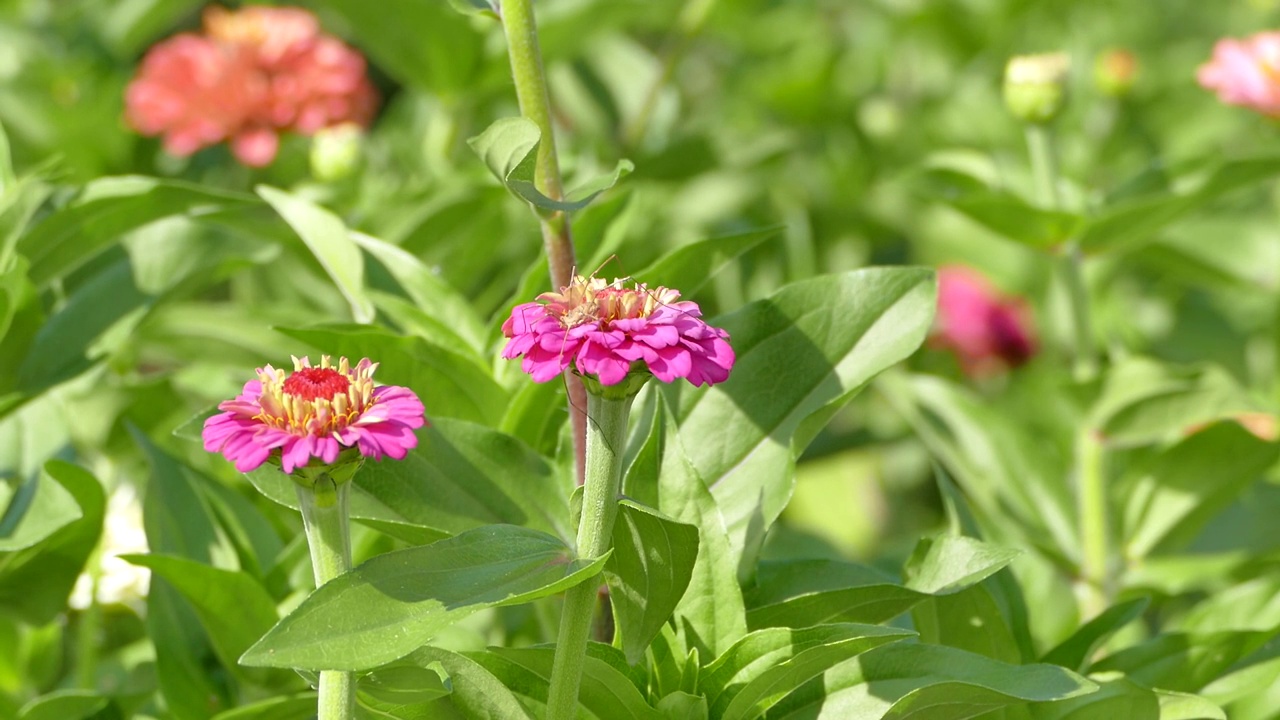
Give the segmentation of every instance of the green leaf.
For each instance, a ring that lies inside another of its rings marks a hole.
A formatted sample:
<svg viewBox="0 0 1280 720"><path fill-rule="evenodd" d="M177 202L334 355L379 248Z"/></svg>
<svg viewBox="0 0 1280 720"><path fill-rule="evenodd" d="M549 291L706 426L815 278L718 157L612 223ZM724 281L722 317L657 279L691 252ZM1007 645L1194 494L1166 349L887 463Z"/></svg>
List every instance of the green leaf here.
<svg viewBox="0 0 1280 720"><path fill-rule="evenodd" d="M82 720L92 717L106 708L111 700L94 692L85 690L59 690L35 699L25 705L19 713L18 720Z"/></svg>
<svg viewBox="0 0 1280 720"><path fill-rule="evenodd" d="M218 209L256 204L257 200L251 196L175 181L137 176L100 178L86 185L70 204L45 218L20 240L18 250L31 261L30 277L37 286L42 287L82 265L127 232L165 217L181 214L196 216Z"/></svg>
<svg viewBox="0 0 1280 720"><path fill-rule="evenodd" d="M696 390L682 383L663 387L675 410L683 445L693 468L714 496L724 518L741 575L749 574L766 530L775 521L792 494L794 459L828 418L878 373L910 355L922 344L931 323L936 302L934 272L919 268L871 268L838 275L824 276L786 286L766 300L758 301L711 323L728 330L737 358L730 379L708 390Z"/></svg>
<svg viewBox="0 0 1280 720"><path fill-rule="evenodd" d="M465 656L439 648L427 646L420 648L405 658L405 662L428 668L438 665L447 673L452 691L448 698L440 701L449 703L467 718L485 718L493 720L533 720L531 715L507 686L479 663Z"/></svg>
<svg viewBox="0 0 1280 720"><path fill-rule="evenodd" d="M126 561L147 568L170 583L192 606L205 630L218 657L226 668L234 672L243 672L237 663L238 657L275 624L278 618L275 603L262 586L247 573L216 568L177 556L158 554L120 556ZM267 673L249 673L260 684L267 684Z"/></svg>
<svg viewBox="0 0 1280 720"><path fill-rule="evenodd" d="M370 323L374 316L373 305L365 293L363 256L359 248L350 237L343 221L332 213L304 199L265 185L256 187L256 192L277 211L304 242L349 303L353 319L358 323Z"/></svg>
<svg viewBox="0 0 1280 720"><path fill-rule="evenodd" d="M220 713L212 720L309 720L316 716L317 696L313 691L293 695L281 696L259 701Z"/></svg>
<svg viewBox="0 0 1280 720"><path fill-rule="evenodd" d="M876 570L858 564L828 560L777 561L761 563L755 587L747 596L747 621L752 628L779 626L804 627L830 621L879 623L893 618L932 596L956 593L972 586L1004 568L1019 553L960 537L945 537L931 544L926 554L917 562L913 579L905 586Z"/></svg>
<svg viewBox="0 0 1280 720"><path fill-rule="evenodd" d="M709 713L705 696L676 691L662 697L655 706L660 715L668 720L707 720Z"/></svg>
<svg viewBox="0 0 1280 720"><path fill-rule="evenodd" d="M47 624L61 613L78 577L97 544L102 530L106 502L105 493L95 477L80 467L52 459L43 466L42 482L56 483L69 493L79 509L79 518L59 528L36 544L14 552L0 555L0 606L11 610L26 622L37 626Z"/></svg>
<svg viewBox="0 0 1280 720"><path fill-rule="evenodd" d="M1233 664L1259 648L1276 635L1280 628L1263 631L1227 631L1196 633L1168 632L1104 658L1091 666L1091 672L1120 671L1135 681L1147 686L1182 692L1196 692L1214 680L1226 674Z"/></svg>
<svg viewBox="0 0 1280 720"><path fill-rule="evenodd" d="M658 720L659 714L649 706L641 692L629 677L606 658L617 650L591 642L584 664L579 693L579 705L595 717L622 720ZM552 666L554 658L554 648L511 648L493 647L485 653L470 655L474 660L483 665L515 692L543 703L547 700ZM625 661L619 654L614 660L625 667Z"/></svg>
<svg viewBox="0 0 1280 720"><path fill-rule="evenodd" d="M1164 364L1145 358L1132 358L1109 371L1102 393L1092 411L1091 423L1111 445L1130 446L1151 443L1194 426L1255 409L1246 394L1224 369L1210 365L1183 368Z"/></svg>
<svg viewBox="0 0 1280 720"><path fill-rule="evenodd" d="M1090 219L1080 236L1081 247L1087 252L1126 250L1135 248L1187 213L1201 208L1227 193L1280 174L1280 157L1263 156L1216 162L1206 170L1177 178L1173 192L1142 196L1105 209L1099 216Z"/></svg>
<svg viewBox="0 0 1280 720"><path fill-rule="evenodd" d="M650 643L671 616L689 584L698 552L698 530L696 526L674 521L651 509L624 499L620 506L612 537L613 551L605 568L617 630L629 663L635 664L642 660Z"/></svg>
<svg viewBox="0 0 1280 720"><path fill-rule="evenodd" d="M442 418L417 432L419 445L399 462L366 462L355 475L350 500L350 515L408 542L425 543L488 524L516 524L568 538L573 536L567 513L566 486L547 460L511 437L479 425ZM298 509L294 482L276 468L264 465L246 476L269 499L293 509Z"/></svg>
<svg viewBox="0 0 1280 720"><path fill-rule="evenodd" d="M784 228L776 226L708 239L682 246L668 253L637 273L636 278L650 286L664 286L677 289L686 297L691 297L708 282L718 271L744 254L767 240L777 237Z"/></svg>
<svg viewBox="0 0 1280 720"><path fill-rule="evenodd" d="M1233 422L1223 422L1197 432L1161 453L1136 472L1137 478L1130 487L1124 517L1127 557L1142 558L1160 548L1165 549L1192 541L1208 522L1252 484L1280 457L1280 446L1260 440Z"/></svg>
<svg viewBox="0 0 1280 720"><path fill-rule="evenodd" d="M989 188L985 182L960 169L937 166L926 171L922 178L922 186L927 196L945 204L987 229L1007 239L1038 249L1050 249L1070 239L1082 225L1082 218L1076 214L1035 207L1013 193L1000 189Z"/></svg>
<svg viewBox="0 0 1280 720"><path fill-rule="evenodd" d="M278 328L279 332L324 350L325 354L346 356L354 361L366 357L379 363L377 379L380 383L407 386L424 402L428 420L437 417L453 417L493 425L501 418L507 402L506 392L496 383L488 372L466 357L452 350L417 337L396 335L379 327L364 325L322 325L304 328Z"/></svg>
<svg viewBox="0 0 1280 720"><path fill-rule="evenodd" d="M1010 665L952 648L914 643L898 643L866 652L826 672L783 700L769 717L790 720L813 718L849 720L901 720L907 718L970 718L1004 707L1020 706L1030 702L1047 702L1079 696L1097 690L1097 685L1065 669L1048 665Z"/></svg>
<svg viewBox="0 0 1280 720"><path fill-rule="evenodd" d="M61 528L84 516L71 493L44 470L29 482L20 486L11 494L7 485L0 483L0 501L0 505L8 506L0 517L0 553L9 553L30 547L51 535Z"/></svg>
<svg viewBox="0 0 1280 720"><path fill-rule="evenodd" d="M1159 689L1155 691L1159 699L1160 713L1159 720L1228 720L1226 713L1220 707L1200 696Z"/></svg>
<svg viewBox="0 0 1280 720"><path fill-rule="evenodd" d="M495 525L472 530L433 544L380 555L321 587L244 654L240 663L253 666L356 670L371 668L404 656L453 623L483 608L520 604L563 591L597 574L607 559L577 560L562 541L544 533L507 525Z"/></svg>
<svg viewBox="0 0 1280 720"><path fill-rule="evenodd" d="M543 211L572 212L586 207L596 196L615 185L623 177L635 168L629 160L619 160L612 174L592 180L569 194L566 200L551 199L535 187L535 176L537 149L541 141L541 131L533 121L523 117L512 117L497 120L478 136L469 139L468 143L491 171L511 192Z"/></svg>
<svg viewBox="0 0 1280 720"><path fill-rule="evenodd" d="M426 720L431 717L430 704L452 692L448 674L438 662L425 667L412 663L398 663L380 668L360 678L357 685L357 699L361 706L378 712L385 716L400 718L404 720L420 718Z"/></svg>
<svg viewBox="0 0 1280 720"><path fill-rule="evenodd" d="M1031 715L1034 720L1109 720L1113 718L1128 720L1165 720L1161 714L1160 701L1155 692L1132 682L1120 676L1113 679L1105 677L1095 677L1100 684L1099 692L1036 706L1032 710Z"/></svg>
<svg viewBox="0 0 1280 720"><path fill-rule="evenodd" d="M704 668L698 686L709 702L711 717L726 719L758 718L790 692L839 663L873 648L914 636L910 631L869 625L849 624L832 624L797 630L786 628L770 628L753 632L740 639L723 654Z"/></svg>
<svg viewBox="0 0 1280 720"><path fill-rule="evenodd" d="M1084 670L1097 648L1121 629L1141 616L1149 603L1148 598L1142 597L1114 605L1081 627L1069 637L1044 655L1041 662L1060 665L1078 671Z"/></svg>
<svg viewBox="0 0 1280 720"><path fill-rule="evenodd" d="M470 15L476 15L489 17L497 19L497 15L498 7L488 0L449 0L449 5L459 12Z"/></svg>

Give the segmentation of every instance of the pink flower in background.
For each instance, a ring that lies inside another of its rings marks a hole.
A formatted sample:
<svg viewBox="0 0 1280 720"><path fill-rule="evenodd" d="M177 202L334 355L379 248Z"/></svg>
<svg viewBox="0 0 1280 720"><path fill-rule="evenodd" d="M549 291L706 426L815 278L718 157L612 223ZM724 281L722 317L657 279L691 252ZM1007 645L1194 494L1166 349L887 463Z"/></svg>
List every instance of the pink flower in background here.
<svg viewBox="0 0 1280 720"><path fill-rule="evenodd" d="M938 275L938 306L933 339L933 346L951 350L956 354L965 372L971 375L983 375L1004 367L1017 367L1031 358L1037 349L1029 313L1021 300L1003 298L988 281L974 270L958 266L940 268Z"/></svg>
<svg viewBox="0 0 1280 720"><path fill-rule="evenodd" d="M543 293L536 301L516 306L501 329L509 340L501 355L508 360L523 356L522 367L537 383L553 379L572 366L579 374L596 377L603 386L620 384L632 372L649 373L666 383L682 376L695 385L720 383L727 379L735 359L726 331L706 325L696 302L678 300L679 292L661 286L652 290L640 283L629 289L619 279L607 284L603 279L577 276L558 293Z"/></svg>
<svg viewBox="0 0 1280 720"><path fill-rule="evenodd" d="M1269 116L1280 117L1280 32L1262 32L1241 40L1226 38L1216 42L1211 60L1198 69L1197 80L1205 89L1214 90L1223 103L1247 107Z"/></svg>
<svg viewBox="0 0 1280 720"><path fill-rule="evenodd" d="M312 368L308 358L294 358L294 371L287 374L268 365L258 370L258 379L246 382L241 395L218 406L223 412L206 420L202 435L206 451L221 453L242 472L252 471L268 459L277 448L284 473L306 466L313 457L332 465L345 448L357 448L361 455L379 460L385 455L400 460L418 443L414 430L425 425L424 405L410 389L397 386L375 386L372 377L378 365L363 358L354 368L342 357L335 368L329 356L323 356L319 367Z"/></svg>
<svg viewBox="0 0 1280 720"><path fill-rule="evenodd" d="M338 40L322 33L314 15L298 8L250 7L234 12L212 5L204 14L204 35L184 33L153 46L144 58L137 74L126 90L126 119L138 132L150 136L163 135L165 150L181 157L219 142L230 141L234 156L246 165L260 167L274 160L282 131L311 135L324 128L345 123L370 124L377 102L376 93L366 76L364 57Z"/></svg>

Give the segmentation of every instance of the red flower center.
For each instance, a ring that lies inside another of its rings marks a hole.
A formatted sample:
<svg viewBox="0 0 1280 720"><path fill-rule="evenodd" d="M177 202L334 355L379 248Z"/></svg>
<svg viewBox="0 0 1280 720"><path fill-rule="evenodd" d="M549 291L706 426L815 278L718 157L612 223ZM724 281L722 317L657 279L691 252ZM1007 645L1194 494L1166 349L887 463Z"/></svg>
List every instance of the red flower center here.
<svg viewBox="0 0 1280 720"><path fill-rule="evenodd" d="M308 401L319 399L330 399L348 391L350 384L348 377L331 368L302 368L289 375L285 380L282 388L284 393Z"/></svg>

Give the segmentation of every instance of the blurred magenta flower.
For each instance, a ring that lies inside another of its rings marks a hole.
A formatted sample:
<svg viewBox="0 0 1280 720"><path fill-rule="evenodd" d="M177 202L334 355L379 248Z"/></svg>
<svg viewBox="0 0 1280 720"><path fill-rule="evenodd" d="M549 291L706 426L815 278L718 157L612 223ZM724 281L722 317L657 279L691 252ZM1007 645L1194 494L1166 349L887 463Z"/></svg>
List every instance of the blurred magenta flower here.
<svg viewBox="0 0 1280 720"><path fill-rule="evenodd" d="M243 473L257 468L279 448L279 459L285 474L307 465L314 456L330 466L346 448L357 448L360 455L380 460L385 455L400 460L418 443L414 430L425 425L424 405L410 389L397 386L375 386L372 377L378 365L364 358L353 368L344 356L334 367L329 356L323 356L318 367L311 367L309 358L294 358L294 371L287 374L268 365L257 370L258 379L245 383L242 394L217 406L223 412L206 420L202 434L206 451L221 453Z"/></svg>
<svg viewBox="0 0 1280 720"><path fill-rule="evenodd" d="M1226 38L1216 42L1211 60L1200 67L1197 73L1198 82L1207 89L1215 91L1221 101L1228 104L1247 107L1271 117L1280 117L1280 32L1273 31L1256 34L1242 40Z"/></svg>
<svg viewBox="0 0 1280 720"><path fill-rule="evenodd" d="M622 279L607 283L602 279L575 276L568 287L540 295L538 301L517 305L501 328L509 341L501 353L506 360L523 356L522 368L538 382L550 381L572 365L580 375L596 377L602 386L618 385L632 374L647 377L648 373L667 383L683 376L696 386L724 382L736 360L725 331L705 324L697 303L677 300L679 292L662 286L651 290L641 283L627 289Z"/></svg>
<svg viewBox="0 0 1280 720"><path fill-rule="evenodd" d="M1016 367L1026 362L1037 352L1037 346L1028 310L1022 300L1005 298L980 274L969 268L949 265L938 270L938 307L932 345L950 350L956 354L964 371L971 376L984 375L999 369Z"/></svg>
<svg viewBox="0 0 1280 720"><path fill-rule="evenodd" d="M247 166L260 167L274 161L282 131L311 135L324 128L350 122L368 126L377 104L376 91L367 79L365 58L339 40L321 32L315 16L299 8L253 6L235 12L213 5L205 10L203 34L183 33L151 47L126 91L126 119L133 128L147 136L163 135L165 150L181 157L218 142L229 141L235 158Z"/></svg>

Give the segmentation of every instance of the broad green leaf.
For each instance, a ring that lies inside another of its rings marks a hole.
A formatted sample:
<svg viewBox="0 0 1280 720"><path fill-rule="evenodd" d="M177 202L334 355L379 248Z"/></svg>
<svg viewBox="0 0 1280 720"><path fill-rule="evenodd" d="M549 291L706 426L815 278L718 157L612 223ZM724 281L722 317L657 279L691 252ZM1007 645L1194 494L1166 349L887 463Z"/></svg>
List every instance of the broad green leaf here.
<svg viewBox="0 0 1280 720"><path fill-rule="evenodd" d="M1113 368L1107 376L1104 388L1092 412L1091 424L1110 444L1124 446L1138 445L1156 441L1194 426L1255 409L1246 394L1225 370L1211 365L1184 368L1167 365L1145 358L1133 358Z"/></svg>
<svg viewBox="0 0 1280 720"><path fill-rule="evenodd" d="M150 568L154 574L165 579L191 604L224 667L234 672L244 672L237 664L238 657L276 623L278 618L275 603L262 586L247 573L216 568L191 560L171 555L156 554L138 555L120 556L132 564ZM249 674L263 685L268 675L260 672Z"/></svg>
<svg viewBox="0 0 1280 720"><path fill-rule="evenodd" d="M31 481L20 486L11 494L8 485L0 484L0 504L4 509L0 516L0 553L9 553L27 548L48 537L61 528L81 518L83 515L72 494L44 470Z"/></svg>
<svg viewBox="0 0 1280 720"><path fill-rule="evenodd" d="M461 421L442 418L417 431L419 445L402 461L366 462L355 475L350 500L350 515L409 542L425 543L490 523L516 524L568 538L573 537L566 510L566 487L547 460L511 437L485 427ZM294 482L276 468L265 465L246 475L265 496L292 509L298 509Z"/></svg>
<svg viewBox="0 0 1280 720"><path fill-rule="evenodd" d="M650 643L670 617L689 585L698 551L698 530L695 526L674 521L649 508L624 499L620 503L619 513L613 530L613 550L605 569L617 631L629 663L635 664L641 661Z"/></svg>
<svg viewBox="0 0 1280 720"><path fill-rule="evenodd" d="M17 182L0 189L0 271L4 270L12 260L14 250L22 234L37 211L48 198L52 191L51 187L42 181L40 175L28 175ZM4 324L0 321L0 337ZM5 184L0 178L0 186Z"/></svg>
<svg viewBox="0 0 1280 720"><path fill-rule="evenodd" d="M289 193L264 185L256 188L257 193L277 211L304 242L349 303L353 319L358 323L370 323L374 316L374 308L364 291L364 270L363 257L359 248L349 236L347 228L341 219L327 210Z"/></svg>
<svg viewBox="0 0 1280 720"><path fill-rule="evenodd" d="M41 483L56 484L69 493L78 509L79 517L50 534L37 543L15 552L0 554L0 607L7 608L26 622L38 626L48 623L61 613L78 577L97 545L102 529L106 502L105 493L95 477L77 466L53 459L43 466Z"/></svg>
<svg viewBox="0 0 1280 720"><path fill-rule="evenodd" d="M463 655L426 645L405 658L405 662L428 668L439 665L448 675L451 692L448 698L440 701L449 703L467 718L484 718L488 720L535 720L510 689L482 665Z"/></svg>
<svg viewBox="0 0 1280 720"><path fill-rule="evenodd" d="M378 327L362 325L323 325L304 328L279 328L283 334L324 350L326 354L346 356L354 361L366 356L379 364L377 378L380 383L407 386L424 402L428 420L437 417L452 417L493 425L501 418L507 399L506 393L492 378L486 370L457 352L418 337L400 336Z"/></svg>
<svg viewBox="0 0 1280 720"><path fill-rule="evenodd" d="M432 544L379 555L318 589L244 654L240 663L252 666L358 670L375 667L403 656L426 643L442 629L483 608L519 604L557 593L597 575L607 558L577 561L565 543L545 533L507 525L481 527Z"/></svg>
<svg viewBox="0 0 1280 720"><path fill-rule="evenodd" d="M58 690L35 699L26 704L18 714L18 720L83 720L93 717L108 706L110 699L89 690Z"/></svg>
<svg viewBox="0 0 1280 720"><path fill-rule="evenodd" d="M944 536L933 542L916 562L912 579L905 585L874 569L857 564L830 560L776 561L761 563L755 587L747 596L747 623L753 628L778 626L803 627L831 621L878 623L891 619L930 597L957 593L975 585L1008 565L1019 552L988 545L969 538Z"/></svg>
<svg viewBox="0 0 1280 720"><path fill-rule="evenodd" d="M837 664L873 648L913 636L910 631L869 625L849 624L832 624L796 630L788 628L770 628L749 633L704 668L699 683L699 689L710 705L710 715L719 718L758 718L791 691Z"/></svg>
<svg viewBox="0 0 1280 720"><path fill-rule="evenodd" d="M824 673L781 702L769 717L796 720L807 718L850 720L902 720L906 718L972 718L1000 708L1066 699L1096 691L1098 685L1063 668L1047 665L1010 665L956 649L916 643L897 643L864 653Z"/></svg>
<svg viewBox="0 0 1280 720"><path fill-rule="evenodd" d="M635 168L629 160L619 160L611 175L595 179L571 192L564 201L548 197L534 185L537 149L541 141L541 131L533 121L523 117L498 119L478 136L470 139L468 143L498 179L513 193L542 211L572 212L584 208L601 193L610 188Z"/></svg>
<svg viewBox="0 0 1280 720"><path fill-rule="evenodd" d="M1034 720L1108 720L1112 718L1128 720L1167 720L1161 713L1161 702L1155 692L1121 677L1096 676L1095 680L1099 682L1101 688L1096 692L1060 701L1035 706L1030 713Z"/></svg>
<svg viewBox="0 0 1280 720"><path fill-rule="evenodd" d="M1222 708L1200 696L1161 689L1155 691L1159 701L1160 711L1159 720L1229 720Z"/></svg>
<svg viewBox="0 0 1280 720"><path fill-rule="evenodd" d="M380 713L379 717L392 717L404 720L427 719L431 717L430 705L440 698L451 694L451 689L448 674L438 662L425 667L406 662L380 668L360 678L357 685L357 700L362 707Z"/></svg>
<svg viewBox="0 0 1280 720"><path fill-rule="evenodd" d="M309 720L316 716L317 695L314 691L290 695L279 696L241 706L218 714L212 720Z"/></svg>
<svg viewBox="0 0 1280 720"><path fill-rule="evenodd" d="M1261 476L1280 456L1280 446L1259 439L1234 422L1223 422L1197 432L1156 456L1150 463L1138 469L1126 502L1124 518L1127 557L1141 558L1160 548L1189 543L1207 523Z"/></svg>
<svg viewBox="0 0 1280 720"><path fill-rule="evenodd" d="M721 269L758 245L779 235L783 230L780 226L759 229L725 236L711 238L680 247L668 253L636 274L636 279L652 287L659 285L677 289L687 298L692 297Z"/></svg>
<svg viewBox="0 0 1280 720"><path fill-rule="evenodd" d="M18 371L32 344L42 328L45 320L42 305L34 287L27 278L27 264L24 258L19 257L7 263L0 258L0 418L20 405L16 398L30 390L18 385ZM5 402L5 397L12 394L16 399Z"/></svg>
<svg viewBox="0 0 1280 720"><path fill-rule="evenodd" d="M596 718L614 720L656 720L661 717L647 702L631 679L606 659L611 648L592 643L585 660L579 693L579 705ZM515 692L543 703L547 700L555 648L507 648L495 647L482 654L471 654L472 659L484 666ZM625 660L619 655L615 660L625 666Z"/></svg>
<svg viewBox="0 0 1280 720"><path fill-rule="evenodd" d="M1090 672L1120 671L1135 681L1147 686L1182 692L1196 692L1224 674L1238 661L1259 648L1279 632L1280 628L1263 631L1227 631L1196 633L1166 632L1142 643L1115 653L1095 663Z"/></svg>
<svg viewBox="0 0 1280 720"><path fill-rule="evenodd" d="M729 380L708 390L695 390L684 383L663 387L672 404L689 461L716 500L726 523L741 577L749 574L765 533L792 495L794 459L819 429L809 418L827 419L875 375L914 352L924 339L932 319L937 296L933 272L922 268L873 268L798 282L711 323L727 330L737 358Z"/></svg>
<svg viewBox="0 0 1280 720"><path fill-rule="evenodd" d="M196 216L225 207L241 207L258 203L257 199L250 196L177 181L137 176L102 178L89 183L71 203L45 218L19 241L18 250L31 261L30 279L40 288L65 275L89 260L126 233L161 218L181 214Z"/></svg>
<svg viewBox="0 0 1280 720"><path fill-rule="evenodd" d="M1078 671L1083 671L1089 663L1095 651L1118 631L1141 616L1149 603L1145 596L1114 605L1082 626L1073 634L1044 655L1041 662L1060 665Z"/></svg>
<svg viewBox="0 0 1280 720"><path fill-rule="evenodd" d="M667 720L707 720L709 713L706 697L678 691L665 695L660 699L655 707L659 714Z"/></svg>
<svg viewBox="0 0 1280 720"><path fill-rule="evenodd" d="M513 393L498 429L519 438L530 446L546 455L554 454L560 427L564 424L567 414L564 386L559 383L543 383L523 382Z"/></svg>
<svg viewBox="0 0 1280 720"><path fill-rule="evenodd" d="M1172 193L1149 194L1105 209L1100 215L1089 220L1080 236L1080 243L1085 252L1094 252L1130 249L1140 245L1164 228L1187 213L1201 208L1228 192L1253 184L1280 173L1280 157L1263 156L1216 162L1210 169L1177 179Z"/></svg>
<svg viewBox="0 0 1280 720"><path fill-rule="evenodd" d="M927 196L947 205L991 231L1007 239L1038 249L1050 249L1070 239L1080 228L1083 220L1079 215L1036 207L1010 191L987 187L985 182L956 168L934 167L925 172L921 182Z"/></svg>

